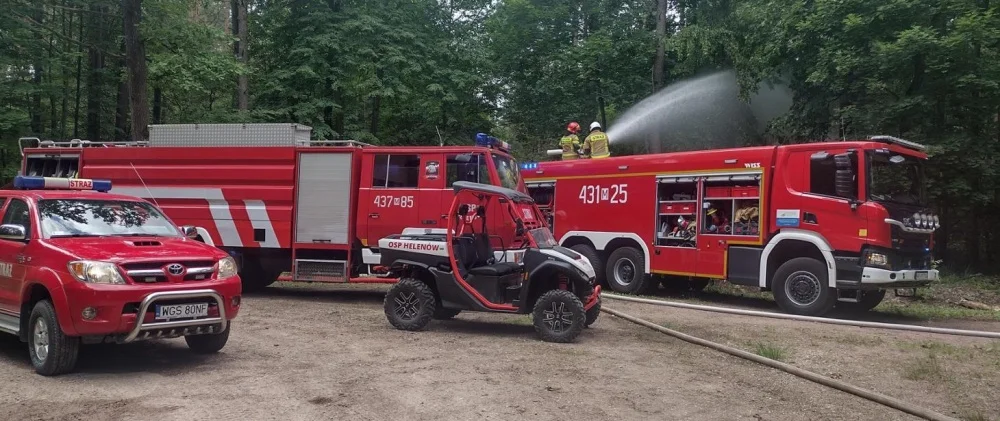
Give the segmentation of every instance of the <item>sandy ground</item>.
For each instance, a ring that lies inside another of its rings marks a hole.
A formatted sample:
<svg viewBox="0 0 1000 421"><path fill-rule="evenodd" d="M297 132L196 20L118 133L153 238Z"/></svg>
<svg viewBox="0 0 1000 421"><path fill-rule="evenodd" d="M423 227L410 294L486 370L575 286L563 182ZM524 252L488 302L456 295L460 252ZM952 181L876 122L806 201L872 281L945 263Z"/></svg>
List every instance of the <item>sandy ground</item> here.
<svg viewBox="0 0 1000 421"><path fill-rule="evenodd" d="M0 336L0 419L54 419L116 420L121 419L190 420L195 419L506 420L515 418L573 420L645 419L726 420L907 420L915 418L889 408L740 359L683 342L606 314L574 344L549 344L537 340L526 316L462 313L454 321L434 322L426 332L395 331L385 320L381 306L384 288L365 286L294 286L271 287L268 293L247 297L227 347L218 355L203 357L190 353L182 340L85 347L77 372L55 378L42 378L31 369L25 346L12 337ZM605 300L606 306L690 333L750 350L763 345L778 349L785 361L957 417L1000 420L996 391L1000 381L1000 341L791 322L715 314ZM1000 330L1000 324L984 322L968 327Z"/></svg>

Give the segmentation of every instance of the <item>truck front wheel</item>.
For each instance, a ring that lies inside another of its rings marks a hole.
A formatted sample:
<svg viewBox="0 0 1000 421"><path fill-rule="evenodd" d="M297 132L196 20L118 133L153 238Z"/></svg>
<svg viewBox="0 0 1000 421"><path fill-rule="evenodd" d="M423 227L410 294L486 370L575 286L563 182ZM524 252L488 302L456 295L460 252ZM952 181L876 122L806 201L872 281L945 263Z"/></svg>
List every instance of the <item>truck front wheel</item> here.
<svg viewBox="0 0 1000 421"><path fill-rule="evenodd" d="M827 269L824 263L816 259L805 257L800 257L788 261L781 265L775 273L773 281L773 291L776 302L783 311L797 315L820 316L832 309L836 302L836 290L829 287Z"/></svg>
<svg viewBox="0 0 1000 421"><path fill-rule="evenodd" d="M886 294L886 290L880 289L881 290L859 291L859 299L857 303L847 302L838 302L837 307L845 309L849 311L862 312L871 310L878 306L883 300Z"/></svg>
<svg viewBox="0 0 1000 421"><path fill-rule="evenodd" d="M434 293L428 285L419 280L411 278L404 278L390 288L385 296L384 305L384 312L391 325L400 330L416 331L424 329L429 323L436 312L436 299Z"/></svg>
<svg viewBox="0 0 1000 421"><path fill-rule="evenodd" d="M79 338L65 335L59 326L54 307L48 300L36 302L29 319L29 353L32 364L38 374L46 376L53 376L66 373L73 370L78 359L80 342Z"/></svg>
<svg viewBox="0 0 1000 421"><path fill-rule="evenodd" d="M645 258L641 251L632 247L621 247L611 253L607 263L607 282L614 291L629 294L639 294L653 292L657 286L657 281L645 273Z"/></svg>

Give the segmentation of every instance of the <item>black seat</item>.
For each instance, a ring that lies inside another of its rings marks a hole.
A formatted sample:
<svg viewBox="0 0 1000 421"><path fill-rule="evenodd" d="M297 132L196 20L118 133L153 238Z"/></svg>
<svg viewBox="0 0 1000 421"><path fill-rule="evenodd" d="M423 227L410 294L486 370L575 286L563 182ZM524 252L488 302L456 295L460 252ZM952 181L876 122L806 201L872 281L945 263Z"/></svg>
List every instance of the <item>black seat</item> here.
<svg viewBox="0 0 1000 421"><path fill-rule="evenodd" d="M522 267L519 263L503 262L490 265L478 266L469 270L469 273L473 275L486 276L494 276L498 277L516 273L520 271Z"/></svg>

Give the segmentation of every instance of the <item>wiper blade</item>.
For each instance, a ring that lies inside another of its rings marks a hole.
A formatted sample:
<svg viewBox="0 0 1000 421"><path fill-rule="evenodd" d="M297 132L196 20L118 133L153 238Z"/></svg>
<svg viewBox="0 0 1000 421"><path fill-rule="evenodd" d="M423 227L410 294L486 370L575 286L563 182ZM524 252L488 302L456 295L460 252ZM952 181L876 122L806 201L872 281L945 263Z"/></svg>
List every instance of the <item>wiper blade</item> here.
<svg viewBox="0 0 1000 421"><path fill-rule="evenodd" d="M61 238L82 237L105 237L108 235L100 234L94 234L78 233L73 234L64 234L52 235L48 238Z"/></svg>
<svg viewBox="0 0 1000 421"><path fill-rule="evenodd" d="M159 237L163 236L158 234L144 233L129 233L125 234L113 234L113 236L135 237L142 236L155 237Z"/></svg>

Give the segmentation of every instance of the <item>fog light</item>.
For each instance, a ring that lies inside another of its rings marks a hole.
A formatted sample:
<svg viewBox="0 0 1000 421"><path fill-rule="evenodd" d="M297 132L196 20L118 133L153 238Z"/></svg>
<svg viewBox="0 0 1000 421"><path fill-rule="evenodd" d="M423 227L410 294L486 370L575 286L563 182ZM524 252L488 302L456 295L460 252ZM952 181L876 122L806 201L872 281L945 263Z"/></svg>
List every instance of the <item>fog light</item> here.
<svg viewBox="0 0 1000 421"><path fill-rule="evenodd" d="M888 267L888 258L885 254L872 252L867 255L867 265L871 266L884 267Z"/></svg>
<svg viewBox="0 0 1000 421"><path fill-rule="evenodd" d="M235 307L240 305L241 300L240 296L236 295L238 296L233 296L231 299L231 305Z"/></svg>
<svg viewBox="0 0 1000 421"><path fill-rule="evenodd" d="M95 318L97 314L97 312L96 308L92 307L86 307L82 312L82 317L87 320L91 320Z"/></svg>

